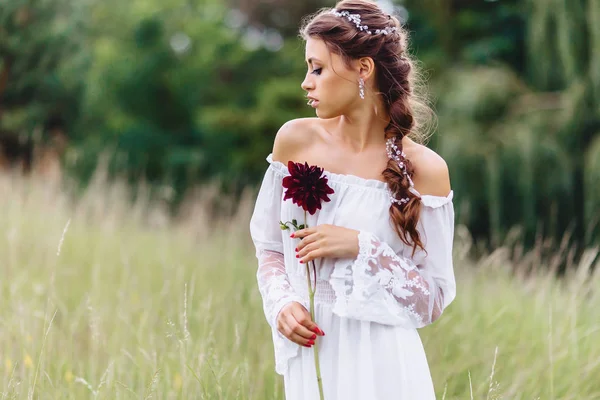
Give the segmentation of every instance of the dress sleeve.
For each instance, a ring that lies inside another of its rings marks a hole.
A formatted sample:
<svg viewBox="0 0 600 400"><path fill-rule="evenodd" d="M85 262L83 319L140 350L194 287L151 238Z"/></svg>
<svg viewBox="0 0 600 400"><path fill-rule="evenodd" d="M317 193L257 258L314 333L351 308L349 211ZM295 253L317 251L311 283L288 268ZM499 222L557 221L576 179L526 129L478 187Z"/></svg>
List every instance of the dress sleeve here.
<svg viewBox="0 0 600 400"><path fill-rule="evenodd" d="M359 253L357 258L340 270L334 271L332 284L337 296L334 312L341 316L392 325L400 325L413 328L420 328L433 323L456 296L456 286L453 268L452 249L454 230L454 212L451 193L446 197L423 196L423 209L420 219L420 233L426 252L424 257L409 258L397 253L386 243L369 231L359 231Z"/></svg>
<svg viewBox="0 0 600 400"><path fill-rule="evenodd" d="M279 223L281 214L282 188L283 175L272 167L268 168L262 182L250 222L250 232L256 251L256 256L258 261L257 278L258 286L263 302L263 308L266 319L272 329L273 340L275 349L276 369L281 375L288 359L296 354L298 345L292 342L280 333L277 328L277 317L281 309L290 302L295 301L306 306L305 302L294 290L289 281L286 271L283 251L282 234Z"/></svg>

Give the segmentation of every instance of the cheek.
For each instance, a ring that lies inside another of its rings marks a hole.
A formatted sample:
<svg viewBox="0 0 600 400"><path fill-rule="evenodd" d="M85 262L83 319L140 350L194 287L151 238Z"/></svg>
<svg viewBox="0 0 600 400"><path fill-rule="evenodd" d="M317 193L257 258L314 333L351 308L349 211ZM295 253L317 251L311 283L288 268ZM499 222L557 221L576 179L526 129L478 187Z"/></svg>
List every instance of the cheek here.
<svg viewBox="0 0 600 400"><path fill-rule="evenodd" d="M316 92L320 101L319 105L315 110L316 115L320 118L325 119L337 117L345 113L355 102L358 97L358 85L353 85L347 78L341 77L334 73L329 69L325 69L316 82Z"/></svg>
<svg viewBox="0 0 600 400"><path fill-rule="evenodd" d="M338 79L329 83L323 87L324 91L320 94L323 101L317 109L317 115L323 118L340 116L339 115L348 109L350 105L355 101L353 94L358 98L358 88L355 94L353 88L353 87L346 82Z"/></svg>
<svg viewBox="0 0 600 400"><path fill-rule="evenodd" d="M355 97L358 98L359 93L358 86L350 82L346 79L341 78L337 77L336 79L332 81L328 91L336 101L339 104L347 104L355 99Z"/></svg>

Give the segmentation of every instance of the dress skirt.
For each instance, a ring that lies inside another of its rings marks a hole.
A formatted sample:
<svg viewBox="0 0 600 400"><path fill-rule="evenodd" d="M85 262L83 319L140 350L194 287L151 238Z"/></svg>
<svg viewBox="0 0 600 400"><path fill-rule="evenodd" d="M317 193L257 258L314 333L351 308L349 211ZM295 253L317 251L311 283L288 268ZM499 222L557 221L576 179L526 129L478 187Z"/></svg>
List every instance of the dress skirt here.
<svg viewBox="0 0 600 400"><path fill-rule="evenodd" d="M382 324L340 317L332 312L333 304L315 303L315 322L325 332L325 336L318 336L315 345L318 346L322 381L325 400L435 400L435 392L422 342L416 329ZM300 345L298 355L290 359L284 377L286 400L318 400L319 396L314 361L314 350Z"/></svg>

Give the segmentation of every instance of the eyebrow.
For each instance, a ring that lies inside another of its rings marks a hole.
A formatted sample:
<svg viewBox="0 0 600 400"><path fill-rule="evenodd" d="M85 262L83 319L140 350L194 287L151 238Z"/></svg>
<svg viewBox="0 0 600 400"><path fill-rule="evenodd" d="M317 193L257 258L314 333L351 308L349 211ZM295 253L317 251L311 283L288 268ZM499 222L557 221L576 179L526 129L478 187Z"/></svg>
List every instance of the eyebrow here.
<svg viewBox="0 0 600 400"><path fill-rule="evenodd" d="M322 61L316 58L312 57L310 57L307 62L309 64L310 64L314 61L321 62L322 64Z"/></svg>

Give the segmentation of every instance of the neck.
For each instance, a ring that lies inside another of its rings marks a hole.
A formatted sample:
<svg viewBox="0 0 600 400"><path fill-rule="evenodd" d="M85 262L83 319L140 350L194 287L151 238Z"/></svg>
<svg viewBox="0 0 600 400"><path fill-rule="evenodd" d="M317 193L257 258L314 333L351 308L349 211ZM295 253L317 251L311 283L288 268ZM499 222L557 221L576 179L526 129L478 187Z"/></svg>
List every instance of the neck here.
<svg viewBox="0 0 600 400"><path fill-rule="evenodd" d="M353 110L340 116L336 124L336 133L340 140L346 144L354 153L360 153L370 148L384 145L385 141L384 133L390 119L381 104L376 105L372 104L358 107ZM376 112L376 106L378 111Z"/></svg>

